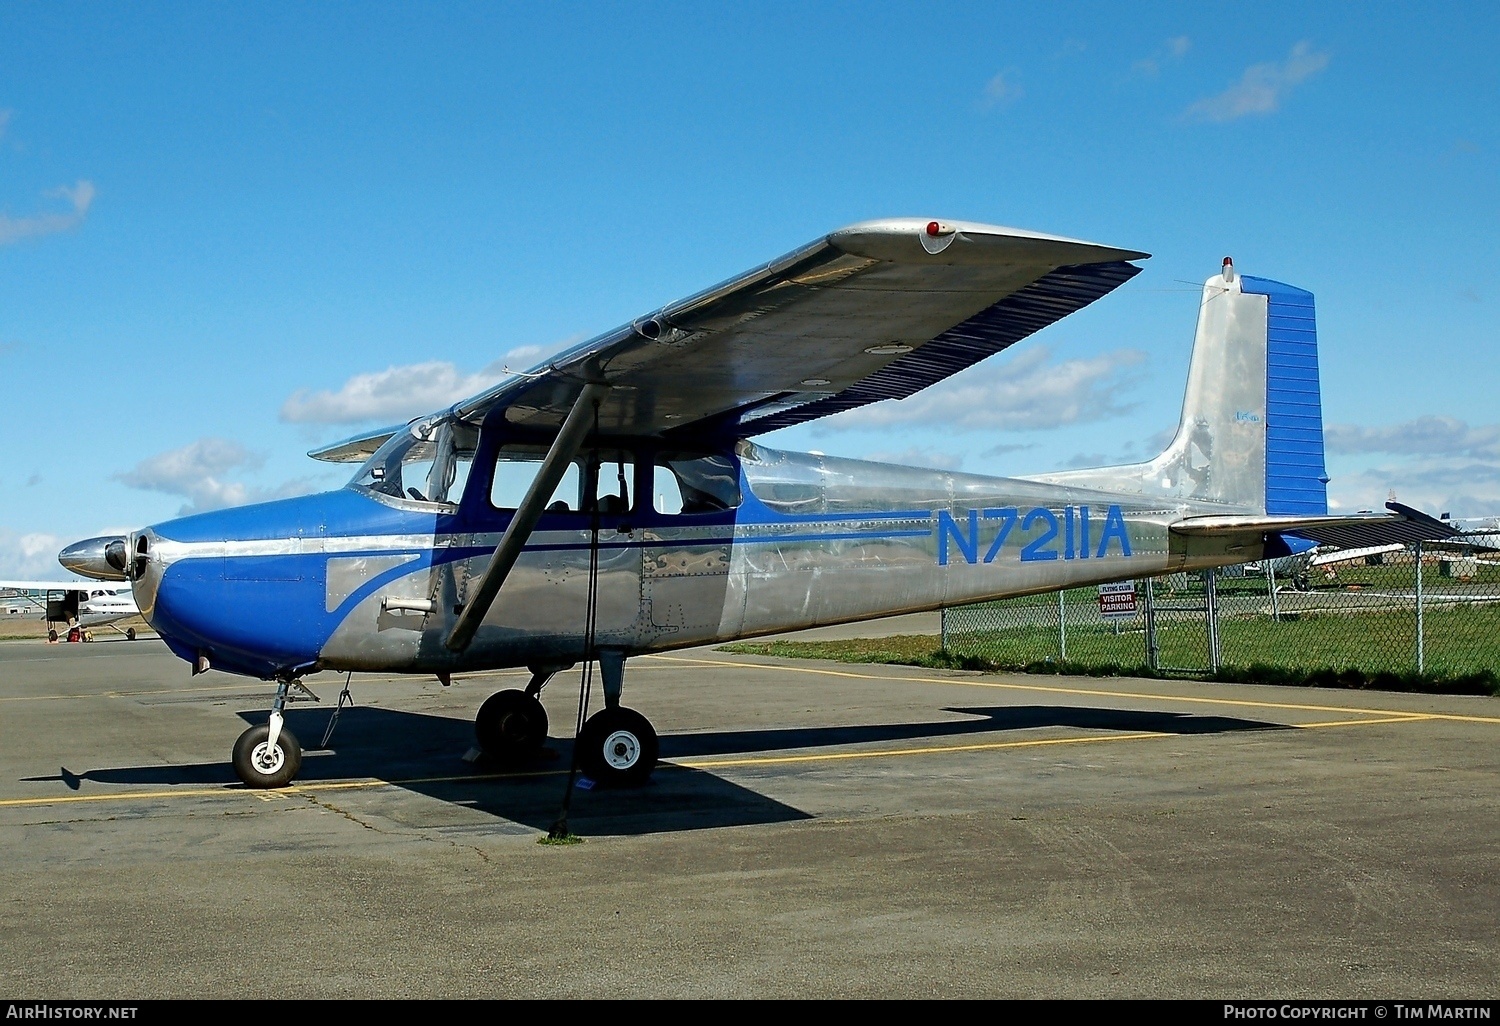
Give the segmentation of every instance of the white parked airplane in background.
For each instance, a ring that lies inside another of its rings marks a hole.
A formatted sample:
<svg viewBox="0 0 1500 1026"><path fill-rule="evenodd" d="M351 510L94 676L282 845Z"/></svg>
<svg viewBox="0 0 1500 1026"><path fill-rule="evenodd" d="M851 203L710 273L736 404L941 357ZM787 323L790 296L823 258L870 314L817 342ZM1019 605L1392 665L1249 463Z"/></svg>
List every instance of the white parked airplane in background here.
<svg viewBox="0 0 1500 1026"><path fill-rule="evenodd" d="M47 622L49 641L68 640L91 641L93 628L107 626L131 640L136 638L135 627L120 628L117 622L140 614L131 588L127 585L114 586L93 581L42 581L0 580L0 606L9 612L40 612Z"/></svg>

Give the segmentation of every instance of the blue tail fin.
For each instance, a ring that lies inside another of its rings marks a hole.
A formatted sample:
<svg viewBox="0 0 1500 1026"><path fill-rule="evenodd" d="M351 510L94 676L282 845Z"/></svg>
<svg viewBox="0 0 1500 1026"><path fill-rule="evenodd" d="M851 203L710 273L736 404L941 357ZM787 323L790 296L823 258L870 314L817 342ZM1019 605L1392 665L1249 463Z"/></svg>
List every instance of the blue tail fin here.
<svg viewBox="0 0 1500 1026"><path fill-rule="evenodd" d="M1314 299L1310 292L1268 279L1239 276L1227 259L1222 272L1205 281L1180 424L1172 441L1160 455L1146 463L1039 475L1038 480L1145 496L1190 501L1243 512L1307 515L1327 514L1327 503Z"/></svg>
<svg viewBox="0 0 1500 1026"><path fill-rule="evenodd" d="M1269 514L1322 515L1328 512L1326 489L1328 477L1325 469L1314 296L1308 291L1268 279L1241 276L1243 293L1267 296L1266 371L1265 511Z"/></svg>

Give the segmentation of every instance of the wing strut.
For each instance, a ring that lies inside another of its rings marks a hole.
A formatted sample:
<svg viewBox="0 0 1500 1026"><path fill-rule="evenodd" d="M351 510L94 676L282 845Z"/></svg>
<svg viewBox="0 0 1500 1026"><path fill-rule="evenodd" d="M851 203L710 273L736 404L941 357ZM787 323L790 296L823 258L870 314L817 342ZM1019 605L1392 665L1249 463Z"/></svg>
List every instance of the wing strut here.
<svg viewBox="0 0 1500 1026"><path fill-rule="evenodd" d="M591 383L584 386L541 465L536 476L497 546L483 575L469 597L445 643L449 650L460 653L467 648L544 511L544 506L563 476L569 463L578 452L594 424L596 410L611 387L607 384Z"/></svg>

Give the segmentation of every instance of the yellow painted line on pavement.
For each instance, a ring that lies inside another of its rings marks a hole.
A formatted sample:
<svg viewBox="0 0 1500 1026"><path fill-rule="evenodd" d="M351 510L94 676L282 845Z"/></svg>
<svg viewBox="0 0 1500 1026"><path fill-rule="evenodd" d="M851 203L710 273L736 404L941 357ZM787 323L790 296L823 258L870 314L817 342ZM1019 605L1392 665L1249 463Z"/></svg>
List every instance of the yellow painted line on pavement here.
<svg viewBox="0 0 1500 1026"><path fill-rule="evenodd" d="M8 696L0 697L0 702L70 700L96 698L115 698L233 691L242 692L256 689L263 686L263 682L246 680L243 684L183 688L93 692L77 694L53 694Z"/></svg>
<svg viewBox="0 0 1500 1026"><path fill-rule="evenodd" d="M923 683L956 686L964 686L1096 697L1129 698L1200 704L1303 711L1367 714L1379 716L1400 715L1414 718L1500 724L1500 717L1471 716L1421 711L1291 703L1222 698L1212 698L1010 683L972 678L935 678L898 675L880 675L782 664L773 668L795 672L863 680ZM771 668L764 664L750 664L725 661L654 655L649 658L725 668L753 666L764 669Z"/></svg>
<svg viewBox="0 0 1500 1026"><path fill-rule="evenodd" d="M673 764L684 768L701 769L763 765L851 760L968 752L1163 738L1182 735L1154 732L1129 734L1102 735L1003 742L850 752L836 752L783 756L758 757L735 759L698 759L678 760Z"/></svg>
<svg viewBox="0 0 1500 1026"><path fill-rule="evenodd" d="M459 775L393 780L376 779L303 783L278 789L253 789L238 785L227 785L215 788L180 789L160 791L124 791L104 794L63 796L0 800L0 807L27 807L63 804L173 798L243 796L256 797L293 796L329 791L370 789L389 786L408 787L426 784L488 781L562 775L568 773L565 769L493 774Z"/></svg>
<svg viewBox="0 0 1500 1026"><path fill-rule="evenodd" d="M207 788L123 792L0 800L0 808L34 807L65 804L164 799L241 796L270 800L279 797L310 795L332 791L366 790L384 787L409 787L448 783L471 783L565 775L569 770L557 769L488 774L439 776L393 780L373 779L350 781L307 782L269 791L235 785ZM661 768L709 769L830 762L1045 747L1192 736L1173 732L1141 732L1128 734L1111 734L907 748L813 753L781 756L756 756L732 758L692 758L661 762ZM1369 725L1379 723L1412 722L1432 718L1424 715L1405 715L1378 719L1363 719L1287 725L1303 729Z"/></svg>
<svg viewBox="0 0 1500 1026"><path fill-rule="evenodd" d="M1357 726L1392 723L1417 722L1436 718L1428 715L1401 715L1397 716L1378 718L1364 718L1351 720L1329 721L1310 723L1298 723L1288 725L1301 729L1310 729L1332 727Z"/></svg>

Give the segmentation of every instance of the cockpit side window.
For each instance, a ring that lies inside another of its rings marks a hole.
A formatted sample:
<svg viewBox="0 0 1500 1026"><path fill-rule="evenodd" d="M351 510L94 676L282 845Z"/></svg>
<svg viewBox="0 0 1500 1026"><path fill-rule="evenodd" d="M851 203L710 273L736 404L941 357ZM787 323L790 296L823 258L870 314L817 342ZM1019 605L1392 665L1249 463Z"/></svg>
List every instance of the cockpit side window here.
<svg viewBox="0 0 1500 1026"><path fill-rule="evenodd" d="M632 509L635 466L634 455L627 450L607 449L591 449L579 454L569 466L544 507L547 513L590 512L596 499L602 514L623 513ZM519 507L541 467L546 452L539 446L505 445L499 450L491 490L491 504L499 510L513 510Z"/></svg>
<svg viewBox="0 0 1500 1026"><path fill-rule="evenodd" d="M519 506L539 471L546 453L544 448L533 446L505 445L499 450L491 483L490 500L494 508L502 510L515 510ZM576 511L580 508L581 493L579 469L576 461L567 468L544 508L550 513Z"/></svg>

